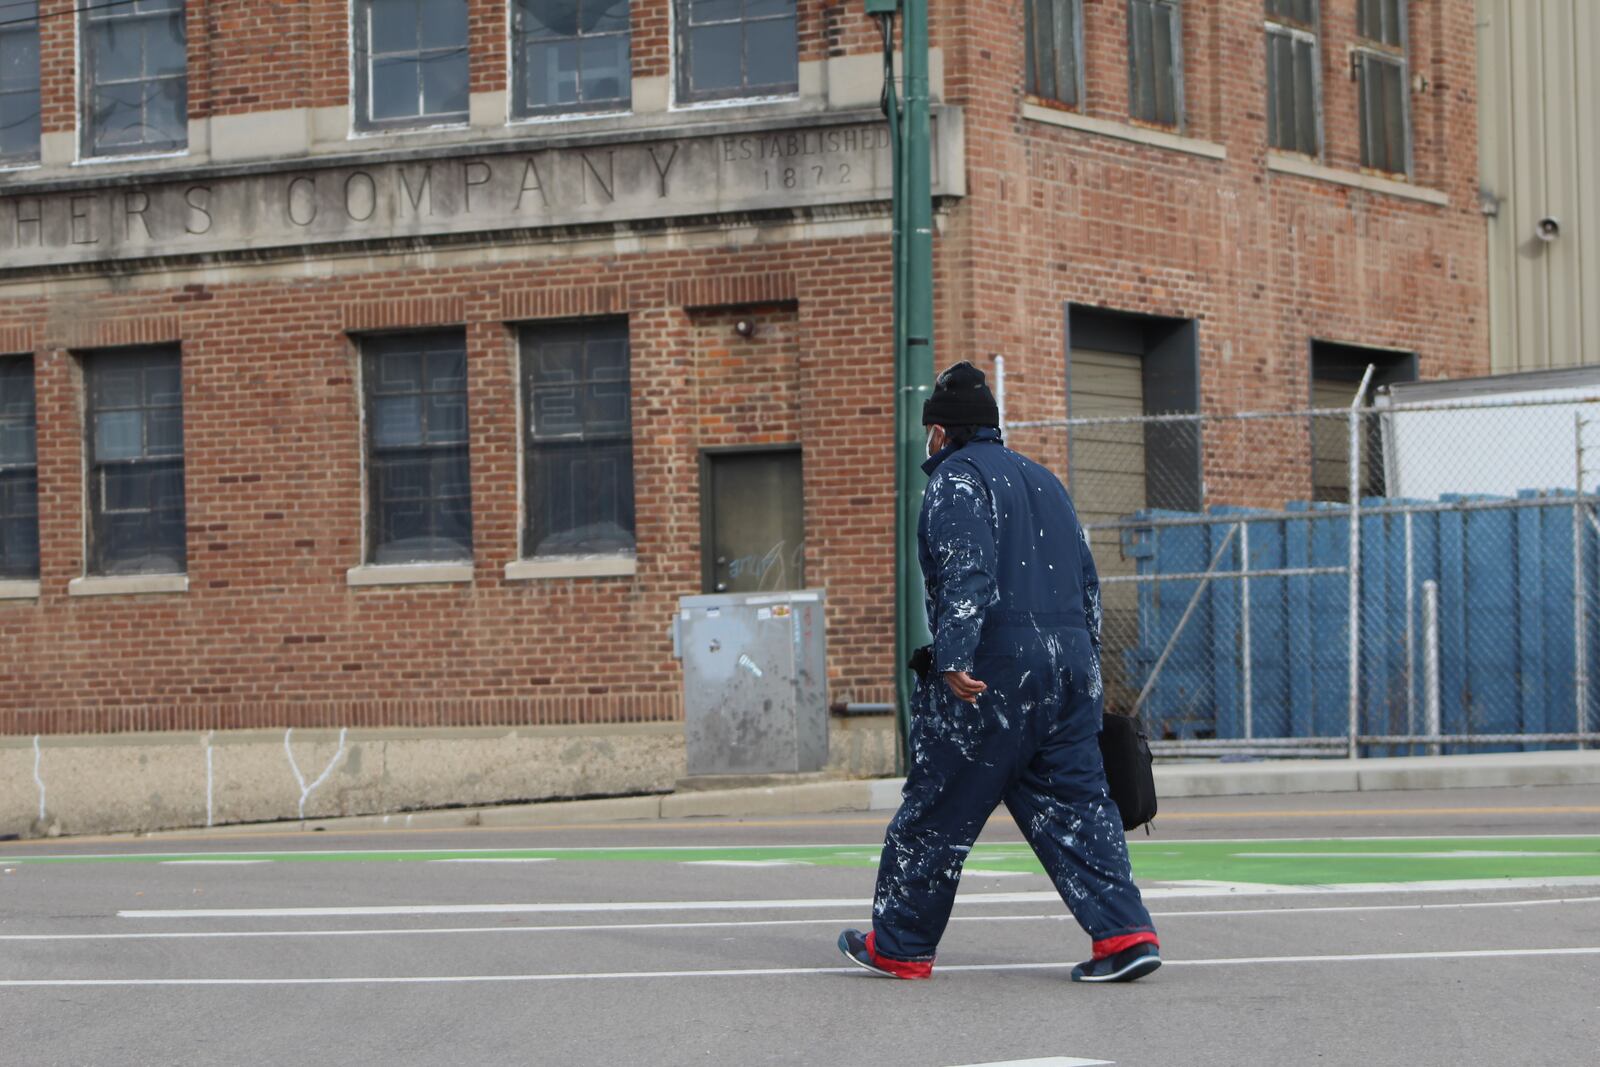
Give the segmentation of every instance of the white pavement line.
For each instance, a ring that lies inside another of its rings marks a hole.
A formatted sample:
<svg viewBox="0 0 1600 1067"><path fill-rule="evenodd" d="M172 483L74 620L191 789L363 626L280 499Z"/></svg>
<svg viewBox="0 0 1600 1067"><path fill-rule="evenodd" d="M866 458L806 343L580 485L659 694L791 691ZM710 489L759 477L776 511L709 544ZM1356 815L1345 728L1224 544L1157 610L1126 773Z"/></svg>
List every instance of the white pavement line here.
<svg viewBox="0 0 1600 1067"><path fill-rule="evenodd" d="M495 926L237 931L172 931L164 932L0 935L0 942L237 939L289 937L346 937L456 935L526 933L574 933L657 930L688 930L848 925L861 920L859 915L829 918L687 922L568 924L528 926ZM1593 903L1600 903L1600 896L1568 898L1542 898L1506 901L1418 904L1210 910L1189 910L1151 913L1153 918L1164 919L1381 911L1453 910ZM1066 922L1073 918L1063 910L1047 914L1025 915L952 916L951 923L1000 922Z"/></svg>
<svg viewBox="0 0 1600 1067"><path fill-rule="evenodd" d="M1229 854L1235 858L1330 858L1341 859L1356 858L1379 859L1431 859L1560 857L1592 859L1597 851L1506 851L1484 850L1452 850L1446 851L1385 852L1339 852L1335 851L1309 852L1294 851L1252 852L1236 852Z"/></svg>
<svg viewBox="0 0 1600 1067"><path fill-rule="evenodd" d="M1035 872L989 869L968 867L963 869L963 877L1001 878L1008 877L1045 877L1042 871Z"/></svg>
<svg viewBox="0 0 1600 1067"><path fill-rule="evenodd" d="M552 862L551 858L543 857L453 857L429 860L430 863L467 864L526 864Z"/></svg>
<svg viewBox="0 0 1600 1067"><path fill-rule="evenodd" d="M770 910L845 908L866 910L872 902L864 898L830 898L819 899L687 901L416 905L235 909L171 909L118 911L118 917L134 919L325 917L409 915L507 914ZM959 898L962 904L1025 904L1060 899L1052 892L969 894Z"/></svg>
<svg viewBox="0 0 1600 1067"><path fill-rule="evenodd" d="M744 868L756 868L812 866L802 861L774 859L764 860L714 860L682 861L681 865L686 866Z"/></svg>
<svg viewBox="0 0 1600 1067"><path fill-rule="evenodd" d="M1275 884L1197 880L1167 882L1148 889L1140 888L1145 900L1219 896L1352 895L1427 893L1469 891L1500 891L1547 888L1600 887L1600 876L1557 876L1551 877L1462 879L1402 882L1336 883L1279 885Z"/></svg>
<svg viewBox="0 0 1600 1067"><path fill-rule="evenodd" d="M560 982L641 979L685 979L721 977L753 978L834 974L858 976L861 970L853 966L617 972L586 972L492 975L318 977L290 978L116 978L94 979L0 979L0 988L55 987L406 985ZM1165 960L1167 966L1208 966L1436 960L1581 956L1600 955L1600 946L1560 948L1468 950L1457 951ZM1065 971L1076 965L1072 961L1044 963L943 965L938 972Z"/></svg>
<svg viewBox="0 0 1600 1067"><path fill-rule="evenodd" d="M267 864L273 861L262 859L218 859L214 860L198 859L162 860L159 865L208 866L238 866Z"/></svg>
<svg viewBox="0 0 1600 1067"><path fill-rule="evenodd" d="M981 1064L963 1065L963 1067L1114 1067L1114 1061L1095 1060L1066 1057L1050 1057L1024 1060L1000 1061Z"/></svg>
<svg viewBox="0 0 1600 1067"><path fill-rule="evenodd" d="M554 846L524 850L513 847L445 848L414 847L389 849L223 850L235 855L259 854L272 857L405 855L432 851L458 854L481 853L500 853L525 850L565 854L640 852L720 852L849 849L858 854L876 856L881 848L875 843L831 843L731 845L653 845ZM1179 848L1191 844L1227 844L1256 845L1303 842L1324 843L1330 840L1353 841L1440 841L1593 839L1600 835L1575 833L1559 834L1415 835L1258 838L1219 838L1131 841L1136 858L1140 851L1160 851L1163 846ZM0 856L0 861L59 860L180 858L186 856L206 856L207 852L179 852L157 853L125 852L117 853L81 853L17 854ZM979 845L980 855L989 850L1014 850L1024 855L1031 854L1025 842L994 842ZM443 831L422 830L417 833L434 833Z"/></svg>
<svg viewBox="0 0 1600 1067"><path fill-rule="evenodd" d="M586 902L249 908L245 909L133 909L118 911L118 918L145 919L340 917L407 915L506 914L772 910L840 908L866 909L871 900L851 898L627 902ZM1263 896L1356 895L1423 893L1471 890L1502 890L1600 886L1600 877L1564 877L1560 878L1490 879L1403 883L1362 883L1294 886L1200 882L1141 890L1144 900ZM971 893L958 896L957 905L1029 904L1059 901L1057 892L1043 890L1002 893Z"/></svg>

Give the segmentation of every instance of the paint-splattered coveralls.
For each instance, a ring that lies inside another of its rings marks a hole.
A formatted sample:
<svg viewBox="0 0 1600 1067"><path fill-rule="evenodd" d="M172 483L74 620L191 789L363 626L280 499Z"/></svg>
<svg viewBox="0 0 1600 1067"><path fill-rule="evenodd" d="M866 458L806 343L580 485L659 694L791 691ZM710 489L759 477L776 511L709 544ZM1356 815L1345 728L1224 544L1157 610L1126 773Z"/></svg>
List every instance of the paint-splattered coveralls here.
<svg viewBox="0 0 1600 1067"><path fill-rule="evenodd" d="M1104 702L1100 666L1100 599L1097 572L1069 496L1053 473L1003 446L997 431L985 430L963 448L945 449L924 466L930 477L919 523L919 551L934 642L934 668L917 687L910 732L911 760L901 807L888 828L874 903L874 952L895 961L931 961L949 917L964 859L995 806L1003 800L1078 922L1093 940L1097 958L1155 938L1151 919L1134 884L1120 816L1108 794L1098 739ZM975 706L958 700L941 675L964 670L988 685Z"/></svg>

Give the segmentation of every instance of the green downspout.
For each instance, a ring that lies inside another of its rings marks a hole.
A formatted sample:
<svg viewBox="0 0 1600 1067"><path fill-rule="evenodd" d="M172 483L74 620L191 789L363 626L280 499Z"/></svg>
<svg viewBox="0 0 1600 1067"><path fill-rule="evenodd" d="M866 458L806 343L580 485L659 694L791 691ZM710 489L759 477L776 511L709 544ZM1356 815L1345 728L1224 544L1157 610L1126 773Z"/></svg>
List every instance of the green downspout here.
<svg viewBox="0 0 1600 1067"><path fill-rule="evenodd" d="M879 16L885 27L885 109L888 115L893 166L893 239L895 380L896 558L896 617L895 640L896 720L902 773L909 762L908 738L913 677L905 666L911 650L931 640L925 612L923 588L917 557L916 526L926 479L921 470L925 440L919 413L933 382L933 294L931 160L928 84L929 53L927 0L865 0L868 14ZM892 69L892 19L897 6L902 10L903 104L896 97Z"/></svg>

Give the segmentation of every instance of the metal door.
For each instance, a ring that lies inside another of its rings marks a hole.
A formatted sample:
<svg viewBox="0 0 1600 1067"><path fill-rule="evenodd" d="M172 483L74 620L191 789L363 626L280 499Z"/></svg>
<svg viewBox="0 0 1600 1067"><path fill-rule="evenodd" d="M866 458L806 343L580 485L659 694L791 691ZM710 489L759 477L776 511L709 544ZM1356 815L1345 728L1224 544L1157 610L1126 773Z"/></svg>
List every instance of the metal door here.
<svg viewBox="0 0 1600 1067"><path fill-rule="evenodd" d="M703 537L703 590L708 593L767 592L804 588L804 530L801 452L796 449L704 453L702 467Z"/></svg>

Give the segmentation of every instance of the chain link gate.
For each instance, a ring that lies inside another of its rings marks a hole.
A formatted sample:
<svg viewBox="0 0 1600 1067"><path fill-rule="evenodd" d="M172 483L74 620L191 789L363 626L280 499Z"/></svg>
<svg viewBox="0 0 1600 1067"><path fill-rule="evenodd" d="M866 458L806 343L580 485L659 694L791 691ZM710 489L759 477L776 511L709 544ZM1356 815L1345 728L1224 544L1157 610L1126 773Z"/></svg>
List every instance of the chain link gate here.
<svg viewBox="0 0 1600 1067"><path fill-rule="evenodd" d="M1364 379L1350 407L1238 413L1126 416L1009 423L1008 444L1064 473L1095 551L1105 607L1104 660L1108 709L1143 716L1162 755L1344 756L1511 750L1600 742L1587 667L1600 656L1595 594L1600 582L1600 496L1600 395L1403 403L1369 399Z"/></svg>

